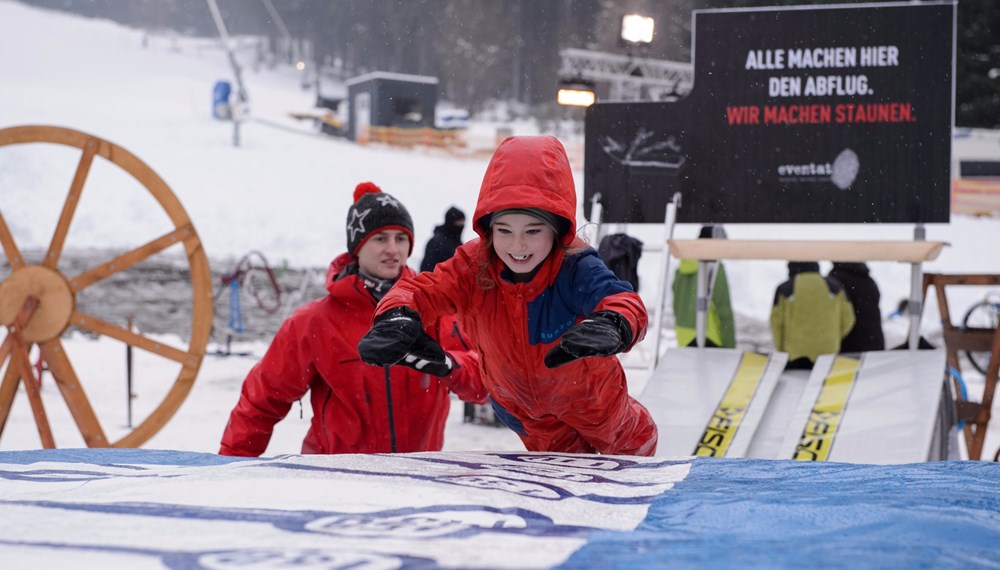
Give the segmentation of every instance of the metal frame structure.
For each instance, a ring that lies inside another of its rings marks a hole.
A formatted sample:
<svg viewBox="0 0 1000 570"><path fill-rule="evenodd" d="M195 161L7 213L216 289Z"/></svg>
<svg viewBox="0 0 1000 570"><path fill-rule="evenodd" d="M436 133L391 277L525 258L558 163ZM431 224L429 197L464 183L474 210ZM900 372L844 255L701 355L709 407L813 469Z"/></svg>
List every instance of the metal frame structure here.
<svg viewBox="0 0 1000 570"><path fill-rule="evenodd" d="M690 92L693 86L693 66L689 63L643 58L571 48L560 50L561 60L560 77L566 80L587 80L597 82L605 82L610 84L610 100L624 101L639 100L662 101L676 100Z"/></svg>

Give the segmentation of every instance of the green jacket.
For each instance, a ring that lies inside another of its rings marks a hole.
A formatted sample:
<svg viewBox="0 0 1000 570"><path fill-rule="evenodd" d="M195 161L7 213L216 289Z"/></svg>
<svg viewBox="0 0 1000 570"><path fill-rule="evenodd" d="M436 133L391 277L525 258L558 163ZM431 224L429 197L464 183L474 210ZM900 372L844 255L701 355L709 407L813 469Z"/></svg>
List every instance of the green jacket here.
<svg viewBox="0 0 1000 570"><path fill-rule="evenodd" d="M852 304L848 301L842 285L836 280L829 281L817 272L806 272L795 275L793 280L782 283L777 289L770 317L770 324L776 350L788 353L789 363L804 356L814 363L820 354L835 354L840 352L841 341L855 325L855 316Z"/></svg>
<svg viewBox="0 0 1000 570"><path fill-rule="evenodd" d="M678 345L682 347L692 345L696 340L697 259L681 260L672 285L676 333ZM717 269L718 273L709 306L707 317L706 338L707 344L726 348L735 348L735 326L724 265L720 262Z"/></svg>

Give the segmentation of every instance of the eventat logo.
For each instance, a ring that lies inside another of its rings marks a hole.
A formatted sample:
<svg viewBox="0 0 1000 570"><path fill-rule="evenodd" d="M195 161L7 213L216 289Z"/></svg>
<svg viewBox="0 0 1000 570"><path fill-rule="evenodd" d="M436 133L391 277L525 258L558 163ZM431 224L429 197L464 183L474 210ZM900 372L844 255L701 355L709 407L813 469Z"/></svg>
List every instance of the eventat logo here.
<svg viewBox="0 0 1000 570"><path fill-rule="evenodd" d="M841 190L847 190L854 182L859 172L860 162L856 153L850 149L843 149L832 162L817 162L794 164L784 164L777 167L779 179L783 182L798 182L815 183L829 181Z"/></svg>
<svg viewBox="0 0 1000 570"><path fill-rule="evenodd" d="M844 149L839 154L834 161L831 176L831 182L841 190L847 190L853 183L858 175L860 162L857 154L850 149Z"/></svg>

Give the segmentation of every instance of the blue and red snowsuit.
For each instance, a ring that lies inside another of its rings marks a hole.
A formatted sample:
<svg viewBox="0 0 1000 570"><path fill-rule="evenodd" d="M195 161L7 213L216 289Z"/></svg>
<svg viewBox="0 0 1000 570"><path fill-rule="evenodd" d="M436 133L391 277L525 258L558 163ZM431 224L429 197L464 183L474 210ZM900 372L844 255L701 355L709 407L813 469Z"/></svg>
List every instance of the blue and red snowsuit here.
<svg viewBox="0 0 1000 570"><path fill-rule="evenodd" d="M265 451L276 423L285 417L291 406L309 391L313 412L312 422L301 447L304 454L364 453L389 453L391 444L384 368L365 365L358 356L357 343L368 329L377 303L356 273L341 274L351 260L346 252L330 264L326 285L329 295L298 308L281 326L262 360L248 374L222 437L220 455L258 456ZM397 365L390 368L396 444L397 452L441 451L444 431L450 405L449 389L464 400L484 404L487 400L480 378L478 355L464 347L454 319L428 320L427 332L449 351L457 366L448 376L440 378ZM403 277L415 275L414 271L404 267Z"/></svg>
<svg viewBox="0 0 1000 570"><path fill-rule="evenodd" d="M617 278L601 260L596 251L575 238L576 196L571 169L562 144L553 137L512 137L499 146L490 163L481 188L474 218L479 239L460 246L453 258L437 265L436 269L399 282L380 302L377 314L405 305L417 311L424 322L432 322L443 316L457 314L462 329L468 333L481 359L483 380L499 417L520 436L528 450L612 454L653 455L657 441L657 429L647 409L628 395L625 373L616 356L583 358L551 370L544 365L544 357L565 331L594 311L612 310L625 318L633 331L632 346L644 337L648 319L644 304L628 283ZM502 261L491 250L487 215L508 208L542 208L565 219L570 227L529 283L513 283Z"/></svg>

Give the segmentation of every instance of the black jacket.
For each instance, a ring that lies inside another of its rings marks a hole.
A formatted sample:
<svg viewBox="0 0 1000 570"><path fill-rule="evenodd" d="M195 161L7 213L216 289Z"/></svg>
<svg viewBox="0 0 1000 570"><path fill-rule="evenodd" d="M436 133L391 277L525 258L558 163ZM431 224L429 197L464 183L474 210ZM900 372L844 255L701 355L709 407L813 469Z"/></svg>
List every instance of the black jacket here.
<svg viewBox="0 0 1000 570"><path fill-rule="evenodd" d="M643 242L625 234L612 234L606 236L601 240L598 250L600 256L606 264L619 279L629 282L632 286L634 292L638 292L639 288L638 263L642 253Z"/></svg>
<svg viewBox="0 0 1000 570"><path fill-rule="evenodd" d="M877 285L871 277L868 266L864 263L835 263L828 275L834 277L843 284L846 295L853 305L857 323L847 336L841 341L841 352L865 352L885 349L885 344L880 307L880 292Z"/></svg>
<svg viewBox="0 0 1000 570"><path fill-rule="evenodd" d="M420 266L420 271L432 271L437 264L451 258L454 254L455 250L462 244L461 237L463 226L444 224L446 225L440 225L435 228L433 237L428 241L423 259Z"/></svg>

